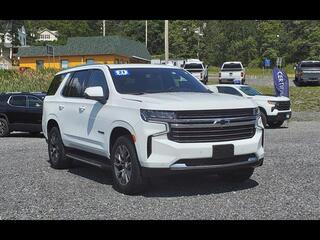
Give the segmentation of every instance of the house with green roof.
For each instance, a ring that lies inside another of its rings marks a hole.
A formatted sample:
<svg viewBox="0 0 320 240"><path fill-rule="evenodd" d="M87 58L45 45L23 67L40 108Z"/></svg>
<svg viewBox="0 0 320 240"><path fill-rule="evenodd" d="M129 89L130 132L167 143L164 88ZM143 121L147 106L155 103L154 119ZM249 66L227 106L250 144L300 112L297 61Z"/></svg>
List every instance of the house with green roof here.
<svg viewBox="0 0 320 240"><path fill-rule="evenodd" d="M150 63L151 59L151 56L146 47L143 43L119 36L99 36L95 37L76 37L68 38L66 45L53 46L53 52L48 54L47 46L28 46L20 47L17 54L20 68L28 69L37 69L48 68L63 69L83 64L100 63L106 64L129 63Z"/></svg>

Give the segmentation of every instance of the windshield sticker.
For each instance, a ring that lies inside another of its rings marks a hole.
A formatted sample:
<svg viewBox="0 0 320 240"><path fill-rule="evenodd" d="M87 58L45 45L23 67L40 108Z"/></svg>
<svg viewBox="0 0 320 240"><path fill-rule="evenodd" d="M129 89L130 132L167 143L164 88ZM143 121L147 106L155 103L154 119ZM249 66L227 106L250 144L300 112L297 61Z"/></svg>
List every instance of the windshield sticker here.
<svg viewBox="0 0 320 240"><path fill-rule="evenodd" d="M126 76L130 75L128 70L123 69L121 70L115 70L114 73L116 76Z"/></svg>

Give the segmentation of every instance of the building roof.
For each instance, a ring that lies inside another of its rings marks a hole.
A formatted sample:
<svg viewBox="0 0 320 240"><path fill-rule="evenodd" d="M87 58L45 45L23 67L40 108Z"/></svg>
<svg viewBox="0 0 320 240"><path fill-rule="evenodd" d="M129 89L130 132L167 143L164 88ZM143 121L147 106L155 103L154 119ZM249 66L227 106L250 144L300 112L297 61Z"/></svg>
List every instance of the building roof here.
<svg viewBox="0 0 320 240"><path fill-rule="evenodd" d="M69 56L88 55L92 55L113 54L144 59L149 60L152 58L146 47L143 43L118 36L107 36L105 37L99 36L95 37L76 37L68 38L66 45L54 46L54 56ZM46 46L30 46L28 47L21 47L19 48L17 56L24 57L47 56Z"/></svg>

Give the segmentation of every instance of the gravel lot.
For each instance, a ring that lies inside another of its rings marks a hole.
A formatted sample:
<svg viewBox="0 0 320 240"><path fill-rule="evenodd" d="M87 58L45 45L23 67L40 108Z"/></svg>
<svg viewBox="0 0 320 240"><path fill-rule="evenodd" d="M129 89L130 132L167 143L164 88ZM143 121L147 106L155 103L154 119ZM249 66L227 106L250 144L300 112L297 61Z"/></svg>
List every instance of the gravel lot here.
<svg viewBox="0 0 320 240"><path fill-rule="evenodd" d="M47 147L44 138L36 137L31 137L27 134L14 133L11 137L0 139L0 219L7 219L319 219L320 215L320 147L320 122L290 121L289 128L271 129L266 129L266 154L264 166L256 169L253 178L241 184L233 184L227 183L215 176L191 177L173 177L166 179L157 179L153 181L150 191L140 196L127 196L114 191L111 185L110 172L97 169L87 166L80 166L67 170L57 170L51 169L48 162Z"/></svg>

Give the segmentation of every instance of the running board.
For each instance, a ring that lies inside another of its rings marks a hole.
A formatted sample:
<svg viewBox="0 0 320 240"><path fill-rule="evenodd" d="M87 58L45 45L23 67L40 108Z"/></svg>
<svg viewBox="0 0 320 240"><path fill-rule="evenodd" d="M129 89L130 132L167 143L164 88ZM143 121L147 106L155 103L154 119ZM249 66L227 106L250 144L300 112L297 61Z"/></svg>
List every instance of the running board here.
<svg viewBox="0 0 320 240"><path fill-rule="evenodd" d="M98 155L85 152L78 150L71 150L67 151L66 156L74 160L87 164L103 169L110 168L110 160L105 157ZM77 153L81 151L81 154ZM76 153L73 151L77 151L78 152Z"/></svg>

